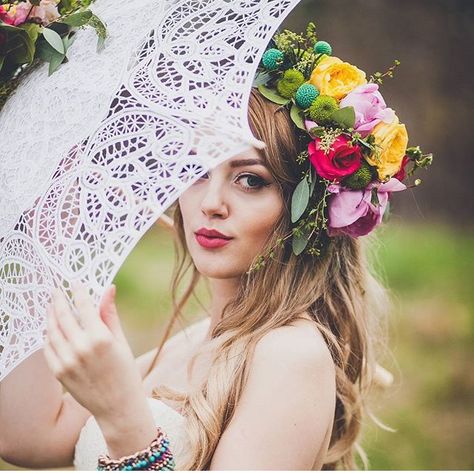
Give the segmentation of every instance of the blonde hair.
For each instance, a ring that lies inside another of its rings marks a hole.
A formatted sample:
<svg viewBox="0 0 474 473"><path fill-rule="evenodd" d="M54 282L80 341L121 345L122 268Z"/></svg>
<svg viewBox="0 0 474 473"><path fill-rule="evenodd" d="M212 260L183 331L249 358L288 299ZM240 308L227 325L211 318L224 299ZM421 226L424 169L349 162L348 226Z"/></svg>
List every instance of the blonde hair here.
<svg viewBox="0 0 474 473"><path fill-rule="evenodd" d="M366 404L368 395L375 384L375 341L384 337L381 307L386 306L384 289L371 274L360 241L347 236L333 238L327 253L318 258L302 254L297 257L292 253L290 245L276 246L273 257L260 270L243 274L237 296L224 307L221 321L215 326L207 347L213 355L209 371L202 385L193 392L183 394L162 386L154 390L155 397L182 401L191 447L185 458L176 458L178 470L208 470L212 457L221 436L233 415L246 381L254 348L259 339L273 329L289 324L304 313L309 314L321 332L331 352L336 369L336 404L332 435L322 469L356 469L355 452L359 453L365 468L369 468L367 457L357 441L361 432L361 423L366 413L376 420ZM267 242L270 248L291 228L289 197L300 178L295 160L300 144L287 110L273 105L253 89L249 105L249 122L255 136L268 145L260 154L279 185L286 206ZM176 206L174 214L177 262L172 282L174 311L157 353L147 373L152 370L173 324L196 287L200 276L187 251L180 208ZM178 301L177 293L184 276L191 268L193 278ZM189 375L196 360L205 347L192 358L188 368ZM270 291L273 297L261 297Z"/></svg>

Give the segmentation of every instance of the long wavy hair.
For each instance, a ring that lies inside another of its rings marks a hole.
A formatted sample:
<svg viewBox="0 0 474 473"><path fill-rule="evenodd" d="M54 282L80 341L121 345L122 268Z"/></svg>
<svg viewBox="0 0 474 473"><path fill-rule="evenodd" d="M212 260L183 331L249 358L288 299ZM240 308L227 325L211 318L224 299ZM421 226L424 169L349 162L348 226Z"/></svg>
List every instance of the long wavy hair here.
<svg viewBox="0 0 474 473"><path fill-rule="evenodd" d="M184 458L177 458L177 470L208 470L212 457L221 436L232 417L246 381L254 348L259 339L273 329L289 324L304 313L309 314L321 332L331 353L336 369L336 402L332 435L322 469L357 469L356 452L361 457L364 468L368 469L368 458L358 442L364 416L368 415L381 427L385 428L371 412L367 402L369 393L376 384L376 353L380 347L385 349L386 326L382 315L386 302L386 292L372 275L360 241L347 236L333 238L326 253L320 257L302 254L295 257L289 245L277 245L277 239L286 235L291 228L290 211L290 195L300 179L296 158L300 145L298 135L286 109L275 105L253 90L250 97L249 110L249 122L255 137L265 142L268 146L259 153L279 185L285 207L267 243L269 248L275 247L273 257L261 269L243 274L237 295L224 308L221 320L214 328L209 342L194 355L188 367L188 376L198 356L207 351L213 354L210 368L203 384L192 392L181 393L164 386L154 389L153 397L182 402L191 447ZM194 292L200 276L186 248L182 215L178 204L174 209L176 261L172 282L173 313L155 356L146 374L151 372L176 319L182 316L182 309ZM181 286L188 271L192 272L190 282L183 290ZM261 296L271 292L271 298Z"/></svg>

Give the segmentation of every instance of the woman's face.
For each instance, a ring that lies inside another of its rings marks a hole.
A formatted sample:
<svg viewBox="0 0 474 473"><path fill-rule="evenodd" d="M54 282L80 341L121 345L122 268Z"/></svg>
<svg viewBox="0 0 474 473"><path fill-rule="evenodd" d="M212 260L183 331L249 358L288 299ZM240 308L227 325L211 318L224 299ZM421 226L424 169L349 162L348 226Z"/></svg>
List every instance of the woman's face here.
<svg viewBox="0 0 474 473"><path fill-rule="evenodd" d="M182 214L187 247L198 271L206 277L222 279L238 277L248 270L255 257L261 253L267 240L282 212L284 204L276 182L263 162L255 148L235 156L211 170L192 185L179 199L179 205ZM220 238L213 235L211 229L225 236Z"/></svg>

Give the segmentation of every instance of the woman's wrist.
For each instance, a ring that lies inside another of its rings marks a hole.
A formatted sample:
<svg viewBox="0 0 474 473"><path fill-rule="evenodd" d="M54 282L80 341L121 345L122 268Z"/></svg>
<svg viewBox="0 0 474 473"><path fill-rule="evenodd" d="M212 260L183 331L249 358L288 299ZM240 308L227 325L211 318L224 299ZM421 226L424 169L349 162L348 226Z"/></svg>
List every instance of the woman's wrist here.
<svg viewBox="0 0 474 473"><path fill-rule="evenodd" d="M119 415L112 416L108 415L95 417L102 432L107 445L110 458L117 458L131 454L146 447L156 436L156 425L149 405L145 397L143 401L132 406L128 403L124 406Z"/></svg>

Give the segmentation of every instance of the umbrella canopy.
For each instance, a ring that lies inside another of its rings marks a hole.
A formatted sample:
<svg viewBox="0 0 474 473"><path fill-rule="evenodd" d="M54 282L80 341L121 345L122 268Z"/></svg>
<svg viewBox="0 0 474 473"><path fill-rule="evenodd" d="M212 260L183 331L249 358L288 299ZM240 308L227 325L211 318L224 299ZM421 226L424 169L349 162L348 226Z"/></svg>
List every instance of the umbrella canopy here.
<svg viewBox="0 0 474 473"><path fill-rule="evenodd" d="M46 328L46 309L53 287L62 287L70 300L70 281L80 280L87 285L97 302L134 246L166 209L201 175L230 157L252 146L263 147L252 135L247 118L250 90L260 58L279 25L300 0L98 0L90 8L106 23L109 36L102 51L97 53L95 31L81 30L69 52L69 61L48 79L46 63L28 75L7 102L0 115L0 127L3 139L0 151L0 380L31 354L42 347Z"/></svg>

